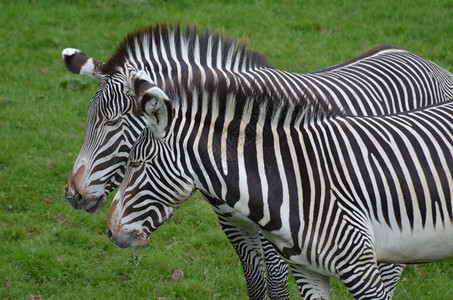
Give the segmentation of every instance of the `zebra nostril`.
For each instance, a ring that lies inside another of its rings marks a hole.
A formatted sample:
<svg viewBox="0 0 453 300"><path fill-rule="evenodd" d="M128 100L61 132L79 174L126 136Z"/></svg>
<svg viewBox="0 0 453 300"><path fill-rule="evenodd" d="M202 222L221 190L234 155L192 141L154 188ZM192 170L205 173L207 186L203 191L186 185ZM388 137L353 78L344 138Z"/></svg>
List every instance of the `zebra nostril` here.
<svg viewBox="0 0 453 300"><path fill-rule="evenodd" d="M111 241L112 235L113 237L112 231L108 228L106 231L106 235Z"/></svg>
<svg viewBox="0 0 453 300"><path fill-rule="evenodd" d="M132 231L131 236L131 237L136 238L137 238L141 235L141 231L136 229Z"/></svg>
<svg viewBox="0 0 453 300"><path fill-rule="evenodd" d="M82 199L82 197L80 193L76 192L73 197L74 200L77 201L81 201Z"/></svg>

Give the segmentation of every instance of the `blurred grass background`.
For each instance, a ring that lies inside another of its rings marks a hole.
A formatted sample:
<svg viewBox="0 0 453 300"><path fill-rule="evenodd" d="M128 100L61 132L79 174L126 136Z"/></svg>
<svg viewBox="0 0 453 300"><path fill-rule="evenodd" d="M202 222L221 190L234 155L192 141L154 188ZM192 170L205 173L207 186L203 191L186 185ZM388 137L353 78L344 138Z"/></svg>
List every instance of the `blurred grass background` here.
<svg viewBox="0 0 453 300"><path fill-rule="evenodd" d="M80 48L94 58L105 61L128 32L158 22L176 22L196 24L222 30L229 36L248 36L250 47L266 55L274 67L297 72L309 72L335 64L351 58L377 43L387 43L399 45L431 60L449 70L453 70L453 4L452 0L376 1L217 1L73 0L51 1L0 0L0 299L159 299L247 299L247 294L240 264L209 206L197 195L182 206L173 218L152 235L150 246L139 249L119 249L105 238L107 208L93 214L72 209L62 196L63 187L83 141L86 112L99 83L89 78L70 74L61 62L61 49L68 47ZM396 291L394 299L453 299L453 263L452 259L441 262L407 267ZM351 299L344 287L332 280L332 299ZM184 270L184 279L177 281L171 280L172 269ZM299 299L295 283L291 280L291 298Z"/></svg>

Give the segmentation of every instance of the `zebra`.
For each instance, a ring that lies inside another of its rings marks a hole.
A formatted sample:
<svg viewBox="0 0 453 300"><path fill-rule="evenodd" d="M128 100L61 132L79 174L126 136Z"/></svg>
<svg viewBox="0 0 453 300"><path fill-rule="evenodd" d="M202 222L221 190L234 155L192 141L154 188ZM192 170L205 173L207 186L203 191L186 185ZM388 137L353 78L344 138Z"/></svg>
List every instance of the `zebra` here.
<svg viewBox="0 0 453 300"><path fill-rule="evenodd" d="M142 129L146 126L143 116L137 115L130 97L115 97L115 92L101 95L102 91L106 90L102 83L105 78L102 69L105 64L88 56L78 49L68 48L63 50L62 54L65 65L70 72L86 75L101 81L101 85L91 104L88 112L85 141L68 180L64 193L66 198L74 208L93 212L107 203L107 195L117 187L121 181L124 171L124 167L130 148ZM251 299L267 299L266 292L273 299L285 299L289 298L287 265L267 242L257 231L253 224L246 225L243 219L232 215L230 211L224 211L216 206L213 199L207 199L217 214L220 225L233 246L241 262L247 285L248 294ZM247 57L250 58L251 67L259 66L266 67L271 67L263 56L251 50L247 50ZM162 67L153 67L152 72L157 80L163 80L170 75L162 72ZM228 42L224 48L230 46L230 41L224 39L217 33L211 37L220 49L224 41ZM245 43L238 42L232 46L245 51ZM213 68L220 69L222 61L212 64ZM92 173L86 174L79 173L89 167ZM101 114L101 118L97 120L96 111ZM267 281L265 277L265 268L268 272ZM105 102L98 101L102 95ZM120 128L111 128L116 125L122 125ZM103 144L97 143L104 138ZM120 124L120 119L124 119L124 123ZM209 30L205 33L210 36ZM116 138L111 139L110 134ZM266 285L273 288L267 289Z"/></svg>
<svg viewBox="0 0 453 300"><path fill-rule="evenodd" d="M319 274L318 279L327 284L330 276L340 280L356 299L390 299L376 263L419 263L453 257L453 100L410 111L381 116L347 116L307 90L301 90L299 96L304 101L294 101L273 97L259 86L253 86L234 75L213 79L200 72L186 82L181 82L164 91L152 81L144 71L131 71L131 79L139 105L147 118L147 126L131 149L123 181L109 209L107 236L120 247L143 246L149 243L149 235L167 220L195 189L214 198L257 225L262 233L295 270L307 270Z"/></svg>
<svg viewBox="0 0 453 300"><path fill-rule="evenodd" d="M179 27L159 26L129 35L106 64L89 57L79 50L67 49L63 51L64 63L70 71L90 76L101 81L101 85L89 108L85 140L65 188L65 196L75 208L93 211L106 203L106 195L119 185L124 174L124 165L130 148L145 125L144 120L136 111L133 100L124 85L124 77L119 80L110 74L115 72L113 65L125 63L124 57L131 56L127 62L140 69L145 69L154 81L164 84L182 72L190 73L201 67L214 74L234 73L244 77L272 83L276 94L294 94L294 87L312 86L314 93L327 97L349 114L379 114L406 110L446 99L452 92L452 77L450 73L431 62L401 48L385 45L380 45L349 61L326 69L306 74L294 74L273 69L263 57L247 49L241 42L228 40L218 34L199 33L196 28L183 30ZM263 264L252 254L267 255L275 259L276 255L259 249L272 249L265 245L266 241L260 238L253 226L245 228L241 217L236 221L225 206L223 211L216 208L215 199L207 199L218 214L220 224L232 243L242 262L246 277L249 294L253 299L262 297L253 297L252 291L263 290ZM402 266L389 269L388 274L396 273L386 280L390 290L395 288ZM282 285L281 281L286 281L286 272L279 271L277 276L270 271L269 286ZM274 270L282 270L281 263L266 261L266 268ZM249 65L233 65L227 60L229 56L239 61L246 58ZM135 45L143 50L135 53L130 52L130 45ZM303 275L297 274L299 287L304 284ZM148 38L147 43L137 37ZM273 277L277 277L276 283L272 284ZM233 241L232 236L240 237ZM195 51L187 53L189 48Z"/></svg>

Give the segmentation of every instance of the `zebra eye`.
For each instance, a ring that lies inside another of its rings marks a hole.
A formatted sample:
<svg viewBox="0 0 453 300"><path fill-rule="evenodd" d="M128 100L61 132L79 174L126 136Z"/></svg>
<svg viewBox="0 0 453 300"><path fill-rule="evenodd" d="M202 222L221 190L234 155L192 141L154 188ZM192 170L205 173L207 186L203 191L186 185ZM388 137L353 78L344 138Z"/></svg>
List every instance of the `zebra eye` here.
<svg viewBox="0 0 453 300"><path fill-rule="evenodd" d="M130 166L135 168L137 167L139 167L143 164L142 163L141 161L132 161L131 163L130 161Z"/></svg>
<svg viewBox="0 0 453 300"><path fill-rule="evenodd" d="M109 126L113 126L117 124L118 124L121 119L121 117L116 117L110 120L107 120L105 123L105 125Z"/></svg>

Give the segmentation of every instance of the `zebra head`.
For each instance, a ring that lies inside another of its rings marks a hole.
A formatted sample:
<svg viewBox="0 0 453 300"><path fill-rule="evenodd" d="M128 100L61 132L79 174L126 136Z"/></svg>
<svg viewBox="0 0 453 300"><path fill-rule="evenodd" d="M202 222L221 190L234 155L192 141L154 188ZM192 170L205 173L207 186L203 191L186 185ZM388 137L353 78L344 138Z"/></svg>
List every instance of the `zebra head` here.
<svg viewBox="0 0 453 300"><path fill-rule="evenodd" d="M107 62L103 63L89 57L78 49L64 49L63 59L67 68L74 73L86 75L99 80L101 84L90 106L87 119L84 143L71 172L65 190L65 196L74 208L93 212L106 203L106 195L115 189L122 180L128 155L131 147L145 126L145 119L138 103L136 87L131 76L144 69L152 80L158 84L166 91L173 82L192 77L194 73L209 69L216 73L220 70L239 71L257 67L270 67L264 57L253 51L247 50L243 41L226 39L219 33L211 34L209 30L199 32L196 26L184 28L179 26L156 25L127 36Z"/></svg>
<svg viewBox="0 0 453 300"><path fill-rule="evenodd" d="M143 86L138 78L146 76L143 71L139 74L135 71L125 67L126 71L106 74L102 72L103 63L89 57L79 50L66 48L63 52L63 59L67 68L72 72L89 76L100 81L100 85L98 90L91 102L88 113L84 143L68 178L68 182L64 190L65 197L74 208L93 212L106 203L107 195L117 187L121 181L124 174L124 169L128 155L133 143L145 126L145 119L137 106L136 95L143 95ZM147 76L147 84L151 84L151 80ZM147 95L151 94L151 90Z"/></svg>
<svg viewBox="0 0 453 300"><path fill-rule="evenodd" d="M185 174L177 160L181 158L175 151L171 143L172 135L168 127L173 117L171 103L163 91L142 81L142 85L148 88L140 98L141 102L141 108L145 113L147 125L131 149L127 164L123 182L111 205L108 217L108 227L106 234L112 242L121 247L145 246L148 242L148 235L165 222L184 201L190 197L194 189L194 180Z"/></svg>

